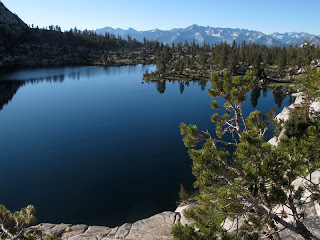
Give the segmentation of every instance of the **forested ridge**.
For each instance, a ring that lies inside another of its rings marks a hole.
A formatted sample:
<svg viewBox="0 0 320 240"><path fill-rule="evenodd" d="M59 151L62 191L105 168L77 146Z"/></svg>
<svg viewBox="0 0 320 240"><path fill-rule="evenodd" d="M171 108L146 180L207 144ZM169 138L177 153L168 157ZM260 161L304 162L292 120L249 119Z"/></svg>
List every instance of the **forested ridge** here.
<svg viewBox="0 0 320 240"><path fill-rule="evenodd" d="M104 52L112 53L117 50L122 50L126 52L138 50L142 47L141 43L133 39L128 36L125 40L122 37L111 34L99 35L92 31L86 30L80 31L76 27L66 31L62 32L60 27L56 25L52 25L42 28L32 25L27 25L16 15L12 13L0 2L0 9L1 13L0 20L0 66L41 66L64 65L93 65L96 60L99 59Z"/></svg>
<svg viewBox="0 0 320 240"><path fill-rule="evenodd" d="M167 45L158 45L152 49L156 58L157 71L151 74L149 73L145 75L145 80L162 80L180 78L185 78L191 80L202 79L204 78L208 79L212 71L221 71L227 68L234 75L244 75L247 70L253 70L258 79L269 78L283 79L304 72L304 67L309 65L315 59L320 59L320 51L319 46L310 45L307 41L302 47L293 45L287 47L268 47L263 45L249 44L243 43L239 45L234 42L230 45L226 43L222 43L214 45L205 44L200 46L194 42L190 44L186 42L183 44L179 43L170 47Z"/></svg>
<svg viewBox="0 0 320 240"><path fill-rule="evenodd" d="M113 35L107 34L104 36L99 35L87 30L81 31L75 28L65 32L61 32L60 27L56 26L49 26L49 29L30 28L28 27L24 28L22 32L18 34L13 33L2 28L0 36L0 41L2 48L0 55L0 61L2 61L3 65L37 66L60 65L93 65L96 60L99 59L104 52L113 52L116 50L132 51L141 48L142 44L134 40L123 39Z"/></svg>

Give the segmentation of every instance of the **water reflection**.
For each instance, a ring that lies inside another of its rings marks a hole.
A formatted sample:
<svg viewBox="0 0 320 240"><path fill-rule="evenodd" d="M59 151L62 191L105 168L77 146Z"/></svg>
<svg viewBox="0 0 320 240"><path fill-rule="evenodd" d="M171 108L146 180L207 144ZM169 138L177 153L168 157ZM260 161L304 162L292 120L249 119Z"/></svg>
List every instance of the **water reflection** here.
<svg viewBox="0 0 320 240"><path fill-rule="evenodd" d="M201 91L204 91L206 88L208 81L203 80L199 81L192 81L171 80L167 81L149 81L145 83L149 84L153 84L156 85L156 88L159 93L162 94L165 92L166 88L166 84L167 82L172 84L174 85L177 81L179 85L179 89L181 94L184 92L185 86L189 87L191 82L192 84L192 86L199 86L201 89Z"/></svg>
<svg viewBox="0 0 320 240"><path fill-rule="evenodd" d="M138 65L136 66L110 67L89 66L75 67L48 68L28 69L24 69L16 70L12 72L0 72L0 81L7 80L21 81L36 82L42 81L53 82L62 82L66 78L74 80L79 80L83 78L89 79L92 78L104 76L112 76L119 75L125 72L129 74L140 72L148 68L152 69L156 67L152 65L141 66L143 65Z"/></svg>
<svg viewBox="0 0 320 240"><path fill-rule="evenodd" d="M175 209L181 182L187 190L192 188L193 179L190 168L191 162L182 141L178 126L182 122L197 124L202 129L212 129L210 99L207 93L207 82L178 81L140 84L146 68L152 71L155 65L130 67L77 67L73 68L20 70L12 73L0 74L0 108L9 103L5 110L0 112L0 188L5 194L1 194L1 202L10 209L18 209L28 204L34 204L38 211L37 216L40 222L66 223L114 226L144 218L163 211ZM265 111L275 106L272 90L262 89L266 97L258 99L259 92L252 93L252 102L257 105L256 110ZM244 105L245 115L254 110L251 105L249 92L248 99ZM287 103L287 99L283 101L282 107ZM14 102L9 102L15 97Z"/></svg>
<svg viewBox="0 0 320 240"><path fill-rule="evenodd" d="M256 107L258 103L258 100L260 96L261 89L260 88L256 88L252 90L251 93L251 99L250 97L251 105L254 107Z"/></svg>
<svg viewBox="0 0 320 240"><path fill-rule="evenodd" d="M140 72L149 69L154 70L155 66L151 65L142 66L138 65L136 66L110 67L86 66L88 67L74 67L52 68L28 69L22 69L14 71L2 72L0 74L0 110L2 110L3 106L9 103L17 92L19 88L28 84L38 84L43 82L50 83L63 83L66 79L75 80L99 78L107 77L112 76L119 76L125 72L129 75L131 74ZM158 91L162 94L165 90L165 83L157 87Z"/></svg>
<svg viewBox="0 0 320 240"><path fill-rule="evenodd" d="M164 93L166 88L166 82L164 81L158 81L157 83L156 81L156 86L157 90L160 94Z"/></svg>
<svg viewBox="0 0 320 240"><path fill-rule="evenodd" d="M25 84L25 82L19 81L0 81L0 110L2 110L3 106L9 103L12 99L14 95L15 95L19 88Z"/></svg>
<svg viewBox="0 0 320 240"><path fill-rule="evenodd" d="M27 84L38 84L42 82L55 83L63 83L66 78L73 80L80 80L83 78L87 79L104 76L113 76L123 74L123 71L127 71L128 75L142 70L135 67L129 66L127 67L81 67L71 70L71 68L63 68L59 70L63 72L58 73L58 69L49 69L48 72L43 70L37 71L33 70L33 78L30 77L32 74L31 70L21 71L10 74L4 74L0 75L0 110L7 104L10 102L20 87L24 86ZM183 94L185 88L190 86L190 82L194 86L199 86L203 92L204 91L208 82L203 80L201 81L182 81L180 80L176 81L170 80L172 81L150 81L145 83L155 85L157 90L160 94L164 94L166 90L166 84L174 84L178 82L180 94ZM268 87L259 88L259 87L252 90L250 94L250 101L252 106L256 107L262 91L263 97L267 97L268 91ZM287 89L284 87L279 87L272 90L274 101L277 105L280 108L284 99L287 97ZM290 96L288 104L293 103L293 98ZM143 70L149 66L142 66ZM39 76L35 79L34 75Z"/></svg>
<svg viewBox="0 0 320 240"><path fill-rule="evenodd" d="M286 96L287 91L287 87L283 86L279 87L278 87L272 90L273 93L275 103L278 105L279 108L282 104L282 103Z"/></svg>
<svg viewBox="0 0 320 240"><path fill-rule="evenodd" d="M184 82L179 82L179 87L181 95L182 94L184 90L184 86L185 86Z"/></svg>
<svg viewBox="0 0 320 240"><path fill-rule="evenodd" d="M166 84L168 83L175 84L177 81L179 85L179 90L182 95L186 87L189 87L191 82L193 87L194 86L199 86L203 92L206 88L207 81L183 81L179 80L175 81L172 80L167 82L165 81L149 81L145 83L150 84L154 84L156 87L157 91L161 94L165 93L166 89ZM262 89L262 94L264 98L267 97L269 88L265 87L257 87L252 90L250 94L250 100L251 104L254 108L258 105L258 101L261 95L261 91ZM286 97L288 95L287 88L285 87L279 87L272 90L274 101L279 108L281 107L283 101ZM293 103L293 99L290 94L289 96L290 96L288 104L289 104Z"/></svg>

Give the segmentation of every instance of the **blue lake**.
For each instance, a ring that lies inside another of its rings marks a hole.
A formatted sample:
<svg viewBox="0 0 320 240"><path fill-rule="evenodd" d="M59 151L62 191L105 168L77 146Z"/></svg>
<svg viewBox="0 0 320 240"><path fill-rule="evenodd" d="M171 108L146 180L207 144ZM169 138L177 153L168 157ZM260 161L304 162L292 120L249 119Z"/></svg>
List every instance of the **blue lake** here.
<svg viewBox="0 0 320 240"><path fill-rule="evenodd" d="M0 203L13 211L32 203L36 208L39 222L66 223L114 226L144 218L163 211L175 209L181 182L189 192L192 188L191 161L183 144L179 129L180 122L196 124L201 129L215 130L210 118L214 112L210 107L210 98L206 92L211 83L204 84L190 82L189 86L178 82L156 83L142 83L142 75L146 70L153 71L155 66L137 66L119 67L76 67L29 69L0 74ZM244 106L245 115L255 109L266 112L275 106L279 111L291 101L288 96L275 96L271 90L264 89L248 95L248 99Z"/></svg>

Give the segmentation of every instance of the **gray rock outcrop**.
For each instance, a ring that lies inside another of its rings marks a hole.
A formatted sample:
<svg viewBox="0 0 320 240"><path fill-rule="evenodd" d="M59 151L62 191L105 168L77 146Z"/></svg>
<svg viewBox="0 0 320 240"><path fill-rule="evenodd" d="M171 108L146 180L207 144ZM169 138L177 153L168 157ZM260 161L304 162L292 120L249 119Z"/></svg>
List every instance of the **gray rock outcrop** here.
<svg viewBox="0 0 320 240"><path fill-rule="evenodd" d="M189 203L191 204L180 204L175 211L177 213L179 213L180 217L180 223L183 225L191 225L193 222L191 220L187 219L185 215L184 216L184 211L185 211L191 208L196 204L192 203Z"/></svg>
<svg viewBox="0 0 320 240"><path fill-rule="evenodd" d="M305 219L303 222L308 229L316 236L319 238L320 236L320 227L319 229L320 223L320 217L312 217ZM280 232L280 236L282 240L293 240L291 239L300 240L304 240L304 238L297 234L296 234L288 229L284 229L284 230Z"/></svg>
<svg viewBox="0 0 320 240"><path fill-rule="evenodd" d="M29 228L32 230L40 230L44 237L49 235L55 238L60 238L63 240L110 240L114 239L137 240L168 240L173 239L171 232L173 225L179 222L181 218L179 213L171 212L163 212L146 219L140 220L132 224L127 223L120 226L112 228L100 226L75 225L65 224L53 224L43 223Z"/></svg>
<svg viewBox="0 0 320 240"><path fill-rule="evenodd" d="M290 115L295 108L301 108L304 101L304 96L302 92L300 92L292 94L292 96L296 97L295 102L287 107L284 107L282 111L274 118L279 122L285 122L290 119ZM318 98L317 100L312 102L309 107L310 111L310 117L312 120L316 120L319 118L320 114L320 101ZM278 146L280 139L282 136L286 135L287 130L284 127L278 137L276 135L267 142L274 146Z"/></svg>

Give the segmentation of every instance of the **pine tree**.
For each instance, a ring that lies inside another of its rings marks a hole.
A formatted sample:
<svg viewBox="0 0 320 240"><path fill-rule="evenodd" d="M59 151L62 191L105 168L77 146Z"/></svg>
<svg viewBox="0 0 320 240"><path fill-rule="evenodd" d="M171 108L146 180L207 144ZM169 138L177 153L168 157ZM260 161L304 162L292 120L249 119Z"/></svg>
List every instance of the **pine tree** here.
<svg viewBox="0 0 320 240"><path fill-rule="evenodd" d="M281 50L280 51L278 55L277 62L278 70L278 74L279 72L280 76L283 71L286 65L286 49L284 48Z"/></svg>
<svg viewBox="0 0 320 240"><path fill-rule="evenodd" d="M141 59L144 60L145 60L146 54L146 53L144 46L141 50Z"/></svg>
<svg viewBox="0 0 320 240"><path fill-rule="evenodd" d="M165 59L162 58L156 61L156 63L157 69L160 74L164 74L166 72L167 66L167 61L166 63Z"/></svg>
<svg viewBox="0 0 320 240"><path fill-rule="evenodd" d="M179 199L183 202L184 202L188 199L188 195L184 188L183 184L181 182L179 194Z"/></svg>
<svg viewBox="0 0 320 240"><path fill-rule="evenodd" d="M12 213L7 209L6 209L4 205L0 205L0 238L5 237L10 238L8 239L14 240L23 238L23 239L27 236L24 236L32 233L26 233L25 231L27 226L28 226L36 221L36 219L34 215L35 213L35 209L32 205L26 206L28 207L23 208L19 211Z"/></svg>
<svg viewBox="0 0 320 240"><path fill-rule="evenodd" d="M262 76L263 74L263 69L261 65L262 59L261 55L259 53L258 56L255 58L253 66L253 70L258 81Z"/></svg>
<svg viewBox="0 0 320 240"><path fill-rule="evenodd" d="M246 119L243 113L241 104L245 102L248 91L255 86L256 79L253 72L247 72L245 76L231 77L230 72L225 71L222 77L214 73L211 77L212 87L209 91L209 95L214 98L221 97L226 104L221 105L221 101L212 100L211 105L213 109L225 109L224 115L213 114L211 120L216 123L216 136L208 131L202 132L194 125L180 124L180 130L185 146L190 148L189 155L193 162L192 170L196 179L194 186L199 189L199 194L195 199L196 205L185 214L194 221L195 225L190 227L176 226L173 230L174 238L181 239L189 235L194 239L258 239L262 233L266 238L271 238L277 235L278 229L277 224L294 232L307 239L319 239L304 225L303 220L306 202L301 198L305 193L309 193L312 200L319 192L319 184L311 180L311 173L320 167L319 159L320 155L320 121L308 128L307 133L299 138L292 138L284 137L277 148L273 148L270 144L266 143L264 138L269 121L274 118L274 110L264 116L258 111L251 112ZM228 232L222 228L227 219L236 225L235 232ZM306 186L294 187L293 182L299 176L307 182ZM287 206L286 212L277 212L276 206ZM233 146L234 152L220 147L222 145ZM283 214L292 216L289 222ZM239 219L246 219L240 226ZM199 147L195 148L201 141L205 142ZM228 140L222 137L229 135Z"/></svg>

